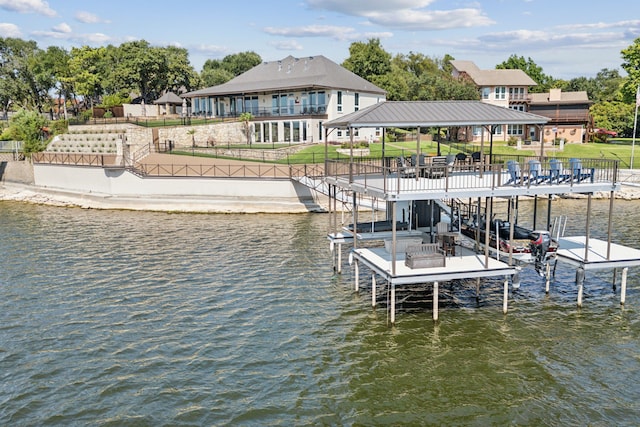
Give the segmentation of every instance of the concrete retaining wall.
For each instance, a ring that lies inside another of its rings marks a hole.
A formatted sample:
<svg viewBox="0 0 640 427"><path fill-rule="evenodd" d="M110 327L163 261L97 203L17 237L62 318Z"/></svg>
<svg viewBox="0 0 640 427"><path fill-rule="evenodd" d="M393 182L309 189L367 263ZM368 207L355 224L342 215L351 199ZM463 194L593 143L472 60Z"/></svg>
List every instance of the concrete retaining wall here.
<svg viewBox="0 0 640 427"><path fill-rule="evenodd" d="M87 193L99 193L117 196L141 196L145 197L162 196L193 196L268 199L280 199L294 201L313 201L313 194L308 187L288 179L213 178L191 177L140 177L122 169L105 169L93 167L36 164L33 168L35 185L46 188Z"/></svg>

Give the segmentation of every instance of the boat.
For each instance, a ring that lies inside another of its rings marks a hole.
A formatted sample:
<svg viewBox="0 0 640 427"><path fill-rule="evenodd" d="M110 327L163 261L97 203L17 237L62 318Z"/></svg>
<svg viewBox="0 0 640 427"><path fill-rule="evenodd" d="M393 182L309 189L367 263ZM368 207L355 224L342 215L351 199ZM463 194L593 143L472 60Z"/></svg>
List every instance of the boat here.
<svg viewBox="0 0 640 427"><path fill-rule="evenodd" d="M534 267L539 274L543 275L546 264L556 255L558 248L558 243L547 230L534 230L514 224L513 240L509 239L511 226L507 221L493 220L489 227L489 246L492 251L506 257L510 253L518 260L522 262L534 263ZM471 220L463 222L460 228L462 234L474 240L478 239L480 244L484 244L486 240L486 223L482 218L479 224L475 216Z"/></svg>

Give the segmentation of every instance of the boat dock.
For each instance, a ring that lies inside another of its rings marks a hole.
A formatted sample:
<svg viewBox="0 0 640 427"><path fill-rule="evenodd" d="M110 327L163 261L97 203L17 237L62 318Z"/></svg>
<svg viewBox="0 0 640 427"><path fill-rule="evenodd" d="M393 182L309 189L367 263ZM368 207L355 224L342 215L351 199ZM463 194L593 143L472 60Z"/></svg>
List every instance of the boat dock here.
<svg viewBox="0 0 640 427"><path fill-rule="evenodd" d="M338 223L337 197L330 199L328 238L336 270L340 273L342 244L353 245L348 258L354 267L356 290L359 285L360 267L367 267L371 272L372 305L375 306L376 280L383 280L390 291L391 321L395 322L395 287L427 283L433 283L433 319L438 320L438 285L449 280L476 278L478 290L481 279L491 277L504 280L503 313L507 312L509 282L514 289L519 285L518 262L527 257L514 254L513 226L509 240L491 236L492 232L478 233L473 248L461 247L462 200L468 199L468 216L493 220L492 207L496 197L509 202L509 224L517 225L518 197L534 197L533 228L539 237L530 239L531 259L539 273L546 276L546 291L549 292L552 261L567 263L577 268L576 277L579 288L578 306L582 304L582 286L585 270L622 268L625 287L627 268L640 264L640 250L589 238L589 217L593 192L610 193L609 236L611 232L614 193L621 188L618 176L619 160L564 158L545 155L543 142L539 154L523 156L492 156L492 140L487 154L482 140L478 152L470 159L458 158L454 155L427 157L420 152L421 128L480 127L491 129L498 125L525 125L537 127L542 136L547 118L523 112L472 101L425 102L384 102L324 123L327 142L330 128L347 130L353 139L359 127L374 127L382 129L382 159L350 158L325 161L325 180L330 194L347 194L346 200L352 200L350 225ZM556 235L560 248L550 256L552 198L564 194L582 194L587 198L585 237ZM406 158L385 156L385 127L416 128L416 149L409 164ZM369 197L386 204L385 214L390 229L361 231L356 200ZM537 218L537 204L547 196L547 220ZM493 258L491 248L492 242L500 252L502 245L510 249ZM624 291L620 300L624 304Z"/></svg>

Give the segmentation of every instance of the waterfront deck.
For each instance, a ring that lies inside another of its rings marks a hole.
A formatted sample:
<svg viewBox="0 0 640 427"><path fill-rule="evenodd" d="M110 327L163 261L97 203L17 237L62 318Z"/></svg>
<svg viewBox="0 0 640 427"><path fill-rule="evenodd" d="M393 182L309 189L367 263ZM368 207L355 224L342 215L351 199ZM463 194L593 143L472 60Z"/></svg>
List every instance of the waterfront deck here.
<svg viewBox="0 0 640 427"><path fill-rule="evenodd" d="M588 244L589 246L585 259L585 248L586 236L572 236L570 237L564 237L559 239L559 249L557 253L558 261L566 263L576 267L580 267L586 270L592 270L618 268L640 266L640 250L611 242L609 256L607 256L607 242L599 239L589 238Z"/></svg>
<svg viewBox="0 0 640 427"><path fill-rule="evenodd" d="M347 188L355 192L387 200L435 200L452 198L530 196L555 194L588 193L603 191L616 191L621 187L617 179L617 165L610 161L581 159L582 164L586 165L580 172L569 169L563 169L556 172L552 170L552 159L548 159L535 174L531 171L515 174L509 171L501 164L477 166L471 171L469 165L454 165L433 179L436 167L428 165L418 169L410 177L400 169L392 167L383 167L372 164L336 162L332 162L328 165L326 181L330 184L335 185L339 188Z"/></svg>
<svg viewBox="0 0 640 427"><path fill-rule="evenodd" d="M392 254L380 247L354 249L350 254L355 264L355 280L357 289L359 281L360 264L372 270L372 305L376 306L376 288L375 281L376 274L384 280L390 288L390 317L391 323L395 323L396 288L421 283L431 283L433 287L433 319L438 321L438 293L439 283L460 279L496 277L504 278L503 313L507 313L509 278L518 272L517 268L492 258L477 253L461 246L456 246L456 255L446 255L444 267L416 268L411 268L405 265L405 252L397 252L395 262Z"/></svg>

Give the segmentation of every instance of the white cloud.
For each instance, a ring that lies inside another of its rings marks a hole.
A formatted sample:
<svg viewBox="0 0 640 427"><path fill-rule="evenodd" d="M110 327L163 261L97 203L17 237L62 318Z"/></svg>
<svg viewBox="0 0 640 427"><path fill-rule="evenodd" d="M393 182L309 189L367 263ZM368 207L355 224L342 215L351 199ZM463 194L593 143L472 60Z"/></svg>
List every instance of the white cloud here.
<svg viewBox="0 0 640 427"><path fill-rule="evenodd" d="M38 0L0 0L0 8L11 12L26 13L36 13L51 17L57 16L56 10L51 9L46 1Z"/></svg>
<svg viewBox="0 0 640 427"><path fill-rule="evenodd" d="M50 38L72 42L84 45L84 44L91 45L100 45L112 41L112 38L102 33L94 33L76 34L69 32L63 32L53 30L55 31L33 31L31 35L42 38Z"/></svg>
<svg viewBox="0 0 640 427"><path fill-rule="evenodd" d="M289 37L328 37L340 40L348 39L350 34L351 35L355 34L355 29L350 27L346 27L323 25L308 25L310 26L288 27L267 27L263 29L267 34Z"/></svg>
<svg viewBox="0 0 640 427"><path fill-rule="evenodd" d="M200 45L189 46L189 51L207 55L218 55L226 53L230 50L226 47L215 45L198 44Z"/></svg>
<svg viewBox="0 0 640 427"><path fill-rule="evenodd" d="M92 24L97 23L108 23L111 21L105 20L94 14L89 12L83 11L78 11L74 16L76 20L82 23Z"/></svg>
<svg viewBox="0 0 640 427"><path fill-rule="evenodd" d="M321 9L349 15L367 18L370 23L390 28L413 31L425 31L475 27L492 25L496 22L489 18L478 8L471 7L447 10L433 10L426 8L435 2L431 0L355 0L351 1L335 0L307 0L307 4L312 8Z"/></svg>
<svg viewBox="0 0 640 427"><path fill-rule="evenodd" d="M312 8L319 9L357 16L366 16L367 12L372 11L379 13L394 13L401 10L415 9L424 8L434 2L434 0L351 0L347 1L341 0L307 0L307 4Z"/></svg>
<svg viewBox="0 0 640 427"><path fill-rule="evenodd" d="M270 45L274 47L278 50L292 51L298 51L303 50L303 46L296 41L294 40L283 40L285 41L271 42Z"/></svg>
<svg viewBox="0 0 640 427"><path fill-rule="evenodd" d="M52 30L56 32L63 33L71 33L72 31L71 27L67 24L66 23L62 23L58 25L53 27Z"/></svg>
<svg viewBox="0 0 640 427"><path fill-rule="evenodd" d="M20 30L18 26L14 24L10 23L0 23L0 36L5 37L20 38L22 35Z"/></svg>

